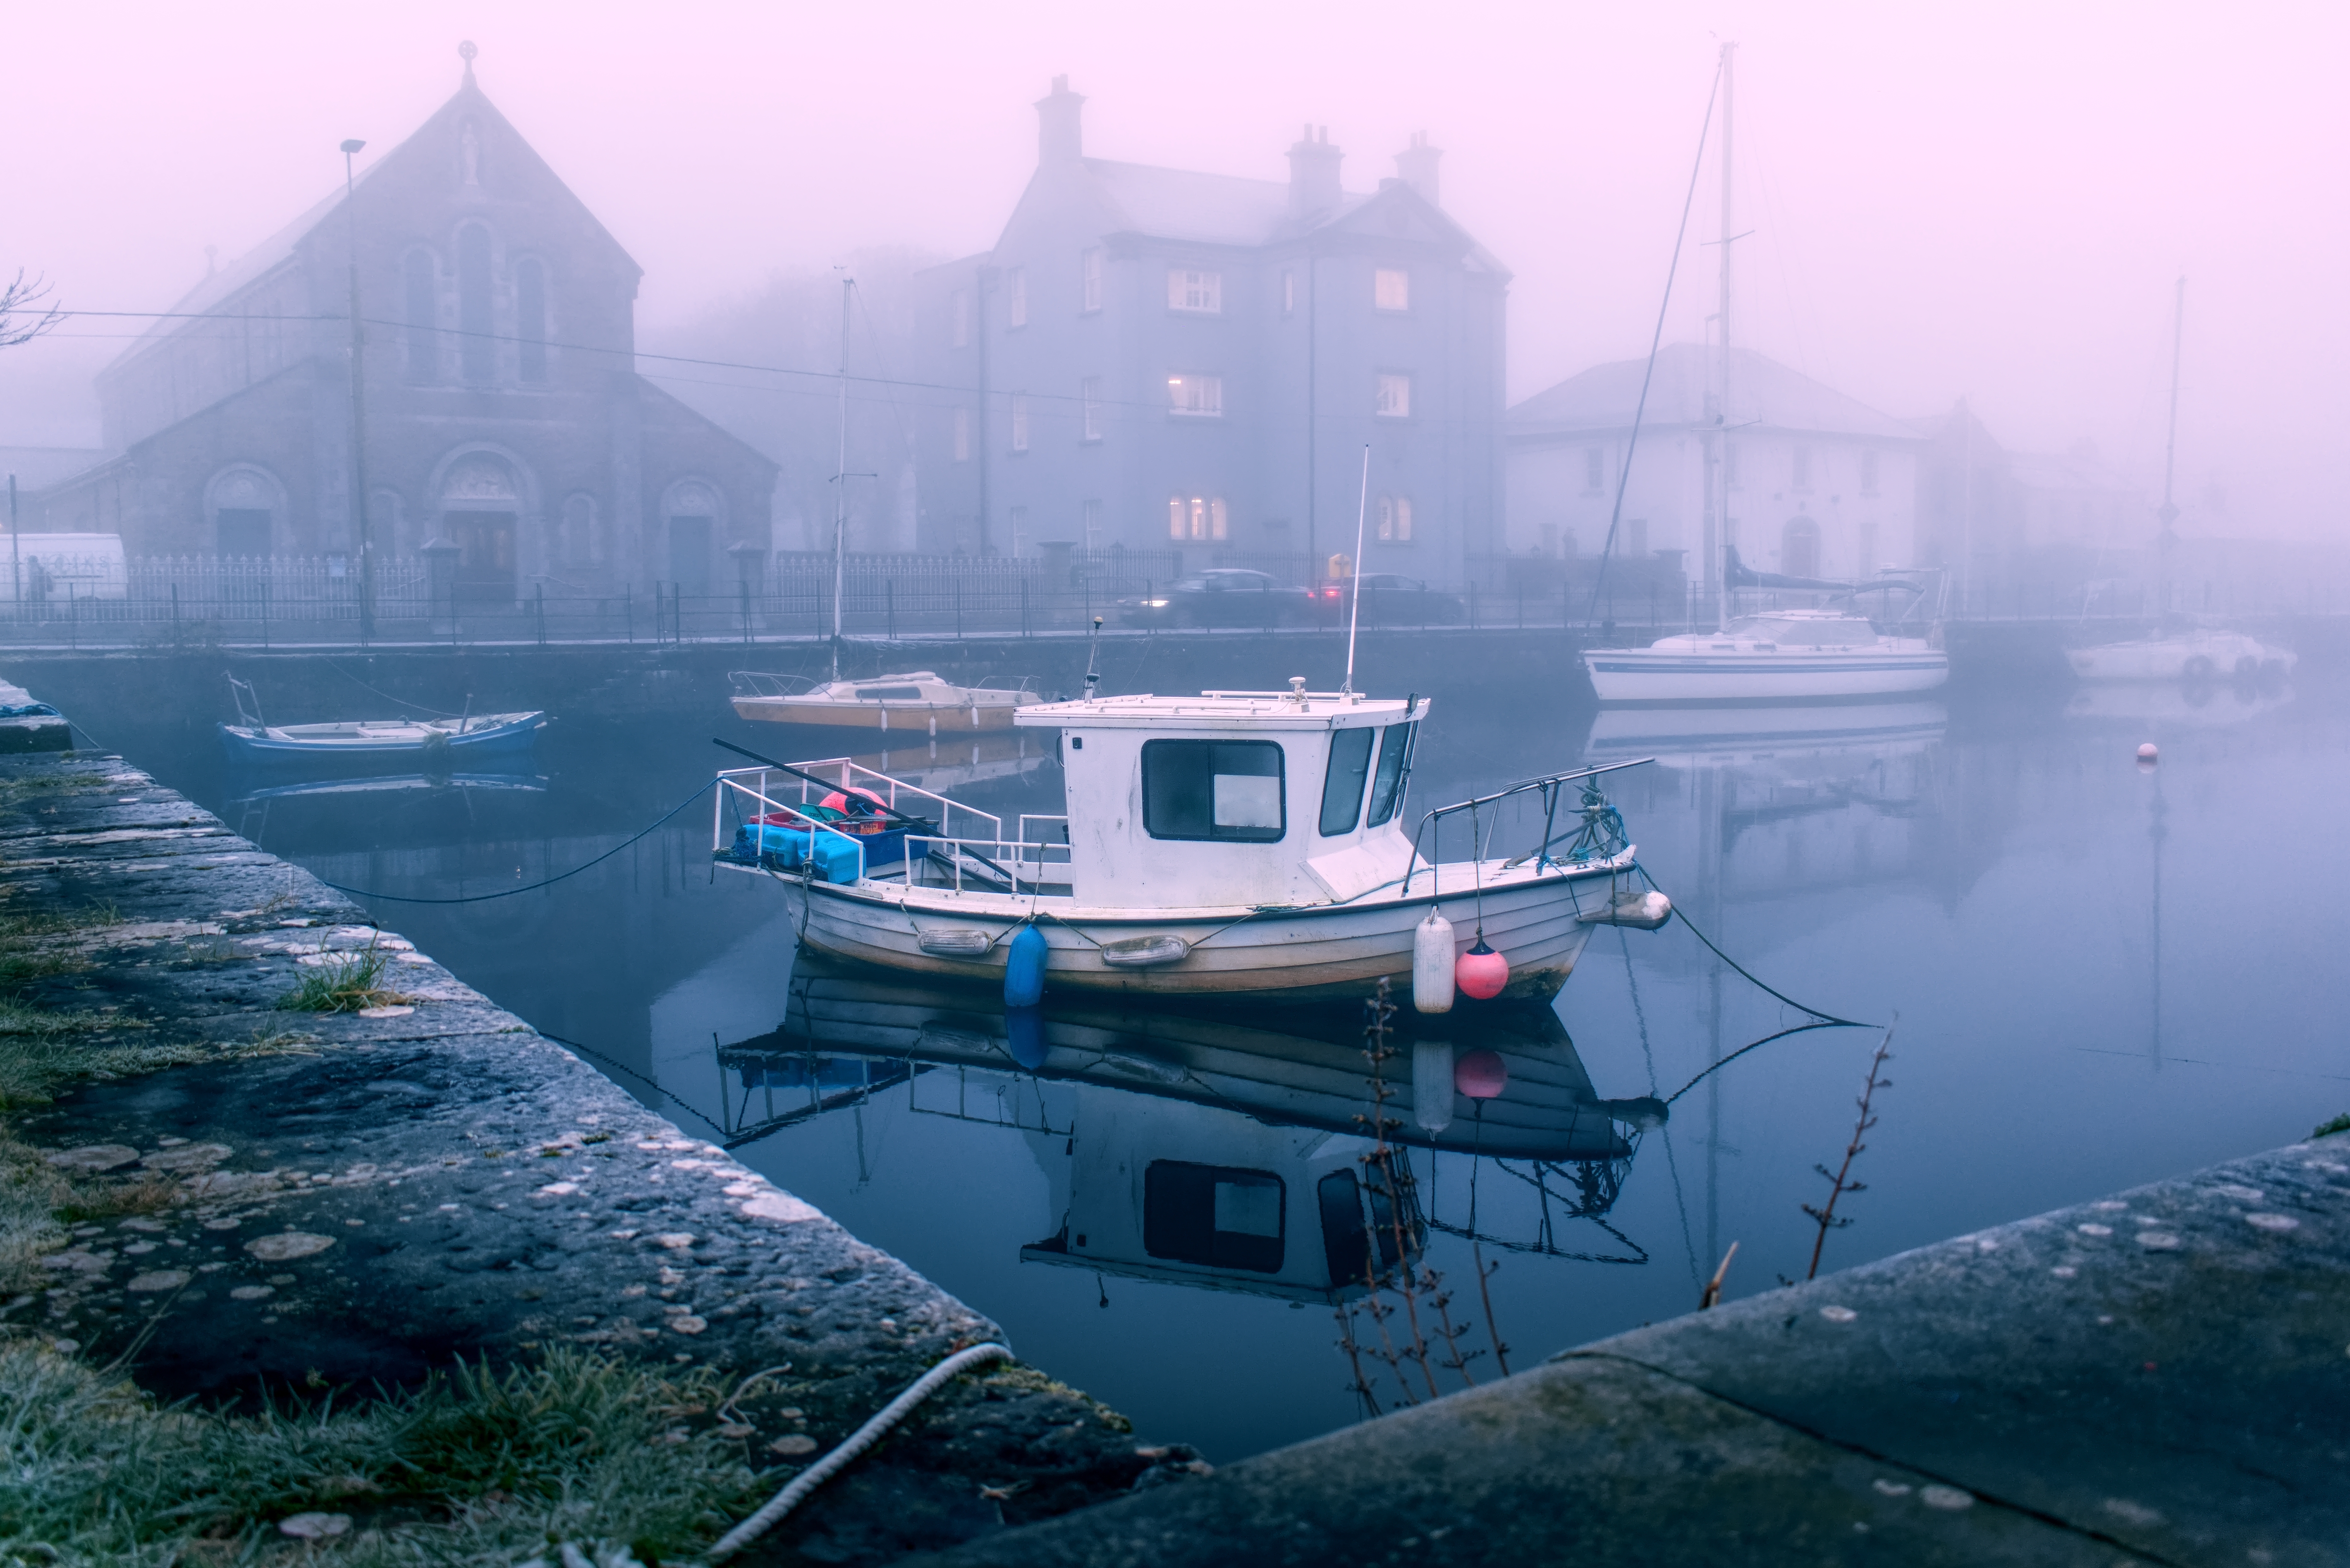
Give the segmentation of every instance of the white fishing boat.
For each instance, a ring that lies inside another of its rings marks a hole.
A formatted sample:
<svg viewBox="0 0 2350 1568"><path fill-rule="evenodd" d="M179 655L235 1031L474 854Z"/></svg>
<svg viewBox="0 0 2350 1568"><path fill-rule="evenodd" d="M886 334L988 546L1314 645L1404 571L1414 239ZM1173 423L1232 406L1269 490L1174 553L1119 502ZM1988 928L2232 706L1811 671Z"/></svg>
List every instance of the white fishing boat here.
<svg viewBox="0 0 2350 1568"><path fill-rule="evenodd" d="M2220 679L2249 680L2289 674L2297 660L2293 653L2236 631L2218 628L2197 628L2066 650L2077 679L2100 681L2209 681Z"/></svg>
<svg viewBox="0 0 2350 1568"><path fill-rule="evenodd" d="M1009 730L1016 710L1042 701L1024 681L1014 687L956 685L928 670L818 682L803 677L737 670L730 674L733 711L745 720L910 733L927 736Z"/></svg>
<svg viewBox="0 0 2350 1568"><path fill-rule="evenodd" d="M1716 632L1694 632L1664 638L1645 648L1586 650L1583 657L1596 692L1603 702L1721 702L1747 701L1794 701L1893 696L1929 691L1945 684L1949 671L1948 653L1931 637L1894 635L1855 608L1779 609L1735 619Z"/></svg>
<svg viewBox="0 0 2350 1568"><path fill-rule="evenodd" d="M1102 697L1020 706L1014 723L1058 732L1066 814L1003 818L843 758L723 771L716 797L712 853L719 867L785 882L806 945L838 956L933 976L1005 980L1014 940L1041 949L1044 988L1168 995L1362 994L1387 979L1399 993L1414 983L1416 944L1424 956L1415 1003L1426 1012L1450 1007L1456 971L1468 990L1525 998L1555 995L1597 925L1661 926L1671 906L1638 884L1634 849L1588 769L1552 774L1429 813L1407 834L1404 806L1412 753L1428 703L1307 691L1298 677L1288 691ZM1496 854L1493 831L1504 807L1541 831L1519 854ZM1446 826L1471 828L1470 858L1438 859Z"/></svg>
<svg viewBox="0 0 2350 1568"><path fill-rule="evenodd" d="M542 711L478 714L467 711L456 716L273 725L265 723L250 684L231 676L230 684L240 722L216 727L231 762L254 763L356 760L369 763L408 762L421 767L452 766L457 759L474 763L527 756L548 719Z"/></svg>

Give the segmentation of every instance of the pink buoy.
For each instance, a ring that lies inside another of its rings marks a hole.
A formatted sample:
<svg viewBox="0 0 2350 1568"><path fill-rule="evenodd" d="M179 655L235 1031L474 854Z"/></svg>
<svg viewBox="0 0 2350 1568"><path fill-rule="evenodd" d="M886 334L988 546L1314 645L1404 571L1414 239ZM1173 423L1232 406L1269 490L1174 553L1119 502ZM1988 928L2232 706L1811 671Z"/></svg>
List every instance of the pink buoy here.
<svg viewBox="0 0 2350 1568"><path fill-rule="evenodd" d="M2137 758L2142 763L2153 763L2158 760L2158 749L2153 742L2141 744L2137 751Z"/></svg>
<svg viewBox="0 0 2350 1568"><path fill-rule="evenodd" d="M1506 1088L1508 1078L1507 1068L1502 1057L1494 1051L1481 1049L1459 1056L1454 1068L1454 1086L1465 1098L1489 1100L1498 1097Z"/></svg>
<svg viewBox="0 0 2350 1568"><path fill-rule="evenodd" d="M1509 973L1506 959L1488 946L1481 936L1472 947L1459 958L1456 967L1456 980L1459 990L1471 998L1488 1000L1499 995L1507 984Z"/></svg>

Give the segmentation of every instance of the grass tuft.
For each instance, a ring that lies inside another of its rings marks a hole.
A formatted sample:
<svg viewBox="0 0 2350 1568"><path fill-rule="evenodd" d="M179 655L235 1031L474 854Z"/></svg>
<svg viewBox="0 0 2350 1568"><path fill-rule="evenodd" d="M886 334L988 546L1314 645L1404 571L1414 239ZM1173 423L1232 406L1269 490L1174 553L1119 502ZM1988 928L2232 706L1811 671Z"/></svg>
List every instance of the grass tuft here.
<svg viewBox="0 0 2350 1568"><path fill-rule="evenodd" d="M346 1563L506 1563L544 1552L550 1541L638 1542L666 1558L702 1548L764 1490L741 1458L741 1444L678 1424L682 1413L723 1397L718 1377L704 1368L671 1375L567 1350L499 1374L464 1365L413 1392L339 1406L331 1395L239 1417L157 1404L131 1385L28 1342L0 1344L0 1561L140 1564L244 1560L282 1546L276 1522L308 1511L351 1515L354 1529L317 1552Z"/></svg>
<svg viewBox="0 0 2350 1568"><path fill-rule="evenodd" d="M2350 1131L2350 1113L2338 1115L2314 1129L2311 1137L2321 1137Z"/></svg>
<svg viewBox="0 0 2350 1568"><path fill-rule="evenodd" d="M355 1012L367 1008L406 1003L414 999L380 984L388 963L388 958L371 943L369 948L309 971L294 989L279 998L276 1005L279 1010L323 1012Z"/></svg>

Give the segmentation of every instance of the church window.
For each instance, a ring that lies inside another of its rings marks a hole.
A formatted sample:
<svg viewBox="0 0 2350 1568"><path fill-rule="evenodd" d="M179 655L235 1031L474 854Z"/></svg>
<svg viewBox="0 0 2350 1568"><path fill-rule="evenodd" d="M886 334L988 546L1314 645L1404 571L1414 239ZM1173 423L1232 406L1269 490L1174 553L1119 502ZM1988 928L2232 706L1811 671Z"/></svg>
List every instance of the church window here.
<svg viewBox="0 0 2350 1568"><path fill-rule="evenodd" d="M1375 400L1375 413L1379 417L1401 419L1410 417L1411 378L1409 374L1387 372L1378 374Z"/></svg>
<svg viewBox="0 0 2350 1568"><path fill-rule="evenodd" d="M494 375L494 351L490 236L486 228L468 224L458 232L458 261L460 355L463 375L466 380L487 381Z"/></svg>
<svg viewBox="0 0 2350 1568"><path fill-rule="evenodd" d="M407 375L411 381L431 381L438 376L436 324L437 296L434 257L428 252L411 252L404 263Z"/></svg>
<svg viewBox="0 0 2350 1568"><path fill-rule="evenodd" d="M1213 271L1177 268L1169 272L1168 301L1170 309L1198 314L1221 314L1221 274Z"/></svg>
<svg viewBox="0 0 2350 1568"><path fill-rule="evenodd" d="M1011 394L1009 400L1011 450L1015 452L1025 452L1029 448L1029 414L1028 399L1025 394Z"/></svg>
<svg viewBox="0 0 2350 1568"><path fill-rule="evenodd" d="M1027 295L1024 268L1014 267L1008 270L1006 275L1007 311L1006 315L1007 326L1014 327L1024 327L1027 321Z"/></svg>
<svg viewBox="0 0 2350 1568"><path fill-rule="evenodd" d="M968 347L970 342L972 317L970 291L966 290L954 290L951 296L951 345L959 348Z"/></svg>
<svg viewBox="0 0 2350 1568"><path fill-rule="evenodd" d="M1194 374L1174 374L1168 378L1170 411L1178 415L1192 417L1220 417L1222 412L1222 385L1221 377Z"/></svg>
<svg viewBox="0 0 2350 1568"><path fill-rule="evenodd" d="M519 341L519 374L524 382L544 382L547 376L546 327L545 270L542 262L527 258L517 266L515 274L516 336Z"/></svg>
<svg viewBox="0 0 2350 1568"><path fill-rule="evenodd" d="M953 409L952 430L953 460L959 462L969 461L971 453L971 425L970 410L964 406Z"/></svg>
<svg viewBox="0 0 2350 1568"><path fill-rule="evenodd" d="M1098 312L1103 306L1103 250L1099 247L1092 247L1084 251L1082 256L1082 311L1087 313Z"/></svg>
<svg viewBox="0 0 2350 1568"><path fill-rule="evenodd" d="M1378 310L1388 312L1404 312L1409 309L1409 275L1408 270L1398 268L1378 268L1374 271L1374 305Z"/></svg>
<svg viewBox="0 0 2350 1568"><path fill-rule="evenodd" d="M1081 399L1083 423L1083 440L1097 442L1103 438L1103 410L1100 377L1087 377L1081 381Z"/></svg>

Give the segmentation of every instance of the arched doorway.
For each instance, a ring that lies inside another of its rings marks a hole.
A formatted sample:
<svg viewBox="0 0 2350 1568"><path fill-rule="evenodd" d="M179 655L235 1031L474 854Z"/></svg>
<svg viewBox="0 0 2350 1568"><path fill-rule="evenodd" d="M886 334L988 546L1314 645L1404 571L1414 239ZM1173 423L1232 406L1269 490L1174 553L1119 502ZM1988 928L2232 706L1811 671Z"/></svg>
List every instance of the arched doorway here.
<svg viewBox="0 0 2350 1568"><path fill-rule="evenodd" d="M1780 569L1786 576L1817 577L1821 564L1821 531L1816 522L1806 516L1796 516L1783 524L1780 552Z"/></svg>
<svg viewBox="0 0 2350 1568"><path fill-rule="evenodd" d="M460 551L452 565L452 587L459 599L475 603L514 603L517 597L516 538L519 517L525 508L521 489L511 465L494 453L476 452L458 459L442 476L438 497L442 535Z"/></svg>
<svg viewBox="0 0 2350 1568"><path fill-rule="evenodd" d="M723 499L714 486L697 479L685 479L670 485L660 504L668 540L669 579L685 595L706 595L712 591L718 543L724 523Z"/></svg>

